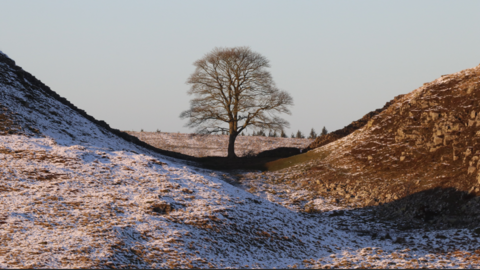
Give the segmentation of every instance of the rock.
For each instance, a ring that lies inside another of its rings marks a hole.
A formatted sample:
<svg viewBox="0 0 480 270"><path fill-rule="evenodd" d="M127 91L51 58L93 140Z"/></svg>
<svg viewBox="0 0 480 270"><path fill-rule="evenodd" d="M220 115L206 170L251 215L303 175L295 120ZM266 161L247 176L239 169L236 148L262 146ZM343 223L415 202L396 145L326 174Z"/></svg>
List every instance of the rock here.
<svg viewBox="0 0 480 270"><path fill-rule="evenodd" d="M436 136L434 136L434 140L433 141L435 146L436 146L443 143L443 138Z"/></svg>
<svg viewBox="0 0 480 270"><path fill-rule="evenodd" d="M471 165L468 169L467 173L470 174L474 173L476 171L476 167L472 166Z"/></svg>
<svg viewBox="0 0 480 270"><path fill-rule="evenodd" d="M430 118L435 121L436 120L439 118L439 113L431 112L430 113Z"/></svg>
<svg viewBox="0 0 480 270"><path fill-rule="evenodd" d="M400 159L400 161L403 161L405 158L405 156L401 156Z"/></svg>
<svg viewBox="0 0 480 270"><path fill-rule="evenodd" d="M467 89L467 94L472 94L475 89L475 87L476 86L472 85Z"/></svg>
<svg viewBox="0 0 480 270"><path fill-rule="evenodd" d="M372 160L373 158L370 154L368 157L368 160Z"/></svg>
<svg viewBox="0 0 480 270"><path fill-rule="evenodd" d="M467 149L464 153L465 158L466 157L472 154L472 148L470 147L468 148Z"/></svg>

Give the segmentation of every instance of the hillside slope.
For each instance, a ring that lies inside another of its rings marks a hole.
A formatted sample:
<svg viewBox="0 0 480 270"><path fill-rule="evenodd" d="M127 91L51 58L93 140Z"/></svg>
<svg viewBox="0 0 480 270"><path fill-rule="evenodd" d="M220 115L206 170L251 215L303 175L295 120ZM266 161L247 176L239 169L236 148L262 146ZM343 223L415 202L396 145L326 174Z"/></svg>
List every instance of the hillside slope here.
<svg viewBox="0 0 480 270"><path fill-rule="evenodd" d="M375 116L382 112L388 108L404 95L399 95L392 100L388 102L381 108L375 110L368 113L358 120L354 121L350 124L341 129L331 132L325 135L322 135L316 138L314 142L312 142L309 146L304 149L308 151L322 146L330 143L347 136L359 129L363 127Z"/></svg>
<svg viewBox="0 0 480 270"><path fill-rule="evenodd" d="M219 179L214 172L192 170L179 160L170 159L126 140L102 124L74 107L20 68L4 54L0 53L0 87L2 111L0 118L2 136L0 136L0 242L0 266L18 268L31 267L64 268L85 267L89 268L214 267L241 267L247 265L262 267L285 267L307 258L318 258L329 254L326 248L321 248L320 239L327 245L349 241L346 233L339 231L326 236L325 231L332 230L329 225L320 226L315 222L285 208L258 198Z"/></svg>
<svg viewBox="0 0 480 270"><path fill-rule="evenodd" d="M169 151L158 149L142 141L137 138L119 130L112 128L104 121L96 119L74 105L70 102L53 91L46 85L29 73L25 71L6 55L0 51L0 83L2 86L1 100L0 104L5 112L14 111L16 115L10 117L24 128L18 131L24 134L42 134L45 136L55 137L59 142L68 144L73 141L87 141L92 138L101 140L106 139L105 143L111 138L121 138L144 148L169 156L177 158L188 159L192 157ZM103 138L100 134L104 134Z"/></svg>
<svg viewBox="0 0 480 270"><path fill-rule="evenodd" d="M317 195L335 198L338 203L353 206L378 206L379 217L393 219L397 218L402 219L407 227L413 224L428 224L443 228L451 226L460 226L474 227L480 226L480 142L480 66L449 75L445 75L397 99L385 110L371 118L365 126L345 137L311 151L303 155L270 164L271 168L280 168L289 162L299 164L302 169L290 176L297 178L307 188L317 190Z"/></svg>
<svg viewBox="0 0 480 270"><path fill-rule="evenodd" d="M213 268L331 267L385 267L391 265L402 267L427 266L442 267L447 260L452 267L467 266L478 267L480 258L474 251L476 246L469 231L460 231L463 240L454 243L461 253L437 252L450 239L431 240L436 232L425 233L426 239L418 233L410 234L415 240L415 255L401 239L405 238L400 234L390 233L388 238L374 238L368 234L344 228L344 224L375 227L372 221L358 220L353 216L324 215L312 216L289 206L271 201L268 197L255 195L223 181L218 172L191 168L181 161L170 158L132 141L83 113L15 65L7 56L0 52L0 168L0 267L9 268ZM408 260L412 256L419 256L415 262ZM448 237L460 232L446 232ZM322 207L329 207L325 202Z"/></svg>

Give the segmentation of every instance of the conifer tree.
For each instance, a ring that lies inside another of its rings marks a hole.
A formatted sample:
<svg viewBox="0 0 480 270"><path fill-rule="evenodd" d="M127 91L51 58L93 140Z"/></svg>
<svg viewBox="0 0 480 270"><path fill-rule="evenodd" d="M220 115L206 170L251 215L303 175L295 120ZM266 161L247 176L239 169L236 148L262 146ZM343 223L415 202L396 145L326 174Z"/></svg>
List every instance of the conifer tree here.
<svg viewBox="0 0 480 270"><path fill-rule="evenodd" d="M321 136L327 135L328 133L327 129L324 127L326 126L324 126L321 132Z"/></svg>
<svg viewBox="0 0 480 270"><path fill-rule="evenodd" d="M312 128L310 134L308 138L310 139L314 139L318 136L317 135L315 131L314 128Z"/></svg>
<svg viewBox="0 0 480 270"><path fill-rule="evenodd" d="M289 137L285 134L284 130L282 130L280 136L280 137L285 138Z"/></svg>
<svg viewBox="0 0 480 270"><path fill-rule="evenodd" d="M302 131L298 130L296 136L296 138L304 138L304 135L300 132Z"/></svg>
<svg viewBox="0 0 480 270"><path fill-rule="evenodd" d="M291 135L291 138L295 138L295 136L293 132Z"/></svg>

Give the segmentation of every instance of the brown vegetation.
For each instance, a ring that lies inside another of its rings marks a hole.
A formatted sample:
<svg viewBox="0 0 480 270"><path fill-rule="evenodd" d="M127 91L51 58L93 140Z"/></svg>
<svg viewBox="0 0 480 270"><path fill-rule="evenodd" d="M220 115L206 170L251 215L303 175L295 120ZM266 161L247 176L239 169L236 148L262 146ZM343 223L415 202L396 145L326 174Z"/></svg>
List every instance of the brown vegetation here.
<svg viewBox="0 0 480 270"><path fill-rule="evenodd" d="M371 118L377 115L385 110L390 106L396 101L400 99L404 95L399 95L392 100L388 102L381 108L370 112L365 115L360 119L355 121L341 129L328 133L326 133L325 126L322 132L321 136L317 137L315 141L309 145L306 149L308 151L322 146L335 141L341 138L345 137L366 125Z"/></svg>
<svg viewBox="0 0 480 270"><path fill-rule="evenodd" d="M381 113L371 116L367 115L359 124L367 124L341 139L336 138L332 143L318 139L312 145L324 145L308 153L269 163L267 167L273 169L288 167L288 163L300 164L297 170L292 170L289 177L296 179L309 190L316 190L319 195L336 199L338 203L355 206L369 206L382 205L379 211L383 217L405 218L409 222L416 220L422 220L439 226L459 224L478 226L480 222L478 209L480 209L480 143L480 66L453 74L444 76L406 95L395 98L392 103L385 106ZM347 128L342 131L345 135L350 132ZM320 158L314 157L322 153L326 154ZM294 160L305 160L298 163Z"/></svg>

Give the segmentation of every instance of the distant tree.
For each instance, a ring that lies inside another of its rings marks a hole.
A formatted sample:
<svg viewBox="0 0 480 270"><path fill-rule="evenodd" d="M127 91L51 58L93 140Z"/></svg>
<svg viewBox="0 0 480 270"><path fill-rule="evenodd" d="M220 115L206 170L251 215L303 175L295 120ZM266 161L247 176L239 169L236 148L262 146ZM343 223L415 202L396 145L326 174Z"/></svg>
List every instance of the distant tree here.
<svg viewBox="0 0 480 270"><path fill-rule="evenodd" d="M314 139L318 136L317 135L315 131L314 128L312 128L308 138L310 139Z"/></svg>
<svg viewBox="0 0 480 270"><path fill-rule="evenodd" d="M156 131L157 133L161 133L161 132L158 128Z"/></svg>
<svg viewBox="0 0 480 270"><path fill-rule="evenodd" d="M326 126L324 126L321 132L321 136L327 135L328 133L327 129L324 127Z"/></svg>
<svg viewBox="0 0 480 270"><path fill-rule="evenodd" d="M300 130L298 130L296 136L296 138L305 138L303 134L302 134Z"/></svg>
<svg viewBox="0 0 480 270"><path fill-rule="evenodd" d="M141 132L144 132L143 128L142 130L141 128Z"/></svg>
<svg viewBox="0 0 480 270"><path fill-rule="evenodd" d="M295 138L295 136L293 132L291 135L291 138Z"/></svg>
<svg viewBox="0 0 480 270"><path fill-rule="evenodd" d="M285 138L287 138L287 136L284 131L285 130L281 130L281 132L280 137Z"/></svg>
<svg viewBox="0 0 480 270"><path fill-rule="evenodd" d="M234 147L236 136L249 126L254 128L280 130L289 126L287 121L277 116L278 112L290 114L289 106L293 105L293 99L289 94L276 88L270 73L265 69L269 67L269 62L264 56L252 51L247 47L236 47L232 48L216 48L194 63L196 69L186 82L192 86L188 93L196 96L190 102L190 109L181 113L180 118L188 118L187 127L196 128L196 132L207 134L225 131L229 133L228 158L236 158Z"/></svg>
<svg viewBox="0 0 480 270"><path fill-rule="evenodd" d="M269 137L277 137L277 135L276 131L272 130L270 130L268 136Z"/></svg>

